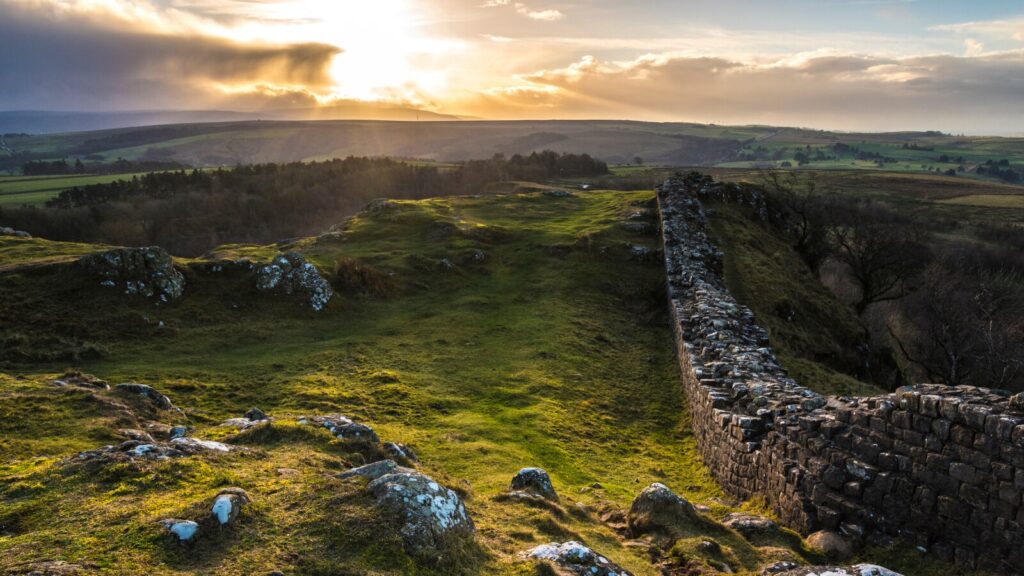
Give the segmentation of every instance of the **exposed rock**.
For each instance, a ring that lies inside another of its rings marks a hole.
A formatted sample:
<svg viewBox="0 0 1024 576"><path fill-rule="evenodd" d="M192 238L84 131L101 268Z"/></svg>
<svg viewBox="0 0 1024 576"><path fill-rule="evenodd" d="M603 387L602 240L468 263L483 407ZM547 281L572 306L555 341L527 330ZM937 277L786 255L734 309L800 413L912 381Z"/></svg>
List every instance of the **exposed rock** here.
<svg viewBox="0 0 1024 576"><path fill-rule="evenodd" d="M174 409L173 405L167 396L159 392L149 385L131 382L118 384L115 387L118 391L131 394L136 394L144 397L151 401L157 407L164 410Z"/></svg>
<svg viewBox="0 0 1024 576"><path fill-rule="evenodd" d="M363 441L371 443L379 443L379 438L372 428L363 424L357 423L342 415L338 414L330 414L321 416L303 417L299 418L299 423L322 426L326 428L339 439L346 440L350 440Z"/></svg>
<svg viewBox="0 0 1024 576"><path fill-rule="evenodd" d="M123 287L126 294L138 294L147 297L156 297L165 302L181 297L184 291L185 281L181 273L174 268L171 256L160 247L144 247L142 248L122 248L85 255L79 260L79 264L89 272L102 278L101 285L111 287Z"/></svg>
<svg viewBox="0 0 1024 576"><path fill-rule="evenodd" d="M258 267L256 273L256 288L262 291L283 293L287 295L298 294L308 297L310 306L317 311L323 310L334 294L333 289L328 281L322 277L318 269L311 263L307 262L303 256L295 252L288 252L277 256L270 264Z"/></svg>
<svg viewBox="0 0 1024 576"><path fill-rule="evenodd" d="M104 465L120 462L125 462L137 460L158 460L188 456L204 452L228 452L233 448L220 442L184 437L177 437L166 443L131 440L122 443L116 446L110 445L98 449L83 451L63 462L67 464L89 462Z"/></svg>
<svg viewBox="0 0 1024 576"><path fill-rule="evenodd" d="M345 471L337 475L337 478L344 479L355 477L362 477L374 480L383 476L394 473L414 473L415 470L398 465L394 460L387 459L375 462Z"/></svg>
<svg viewBox="0 0 1024 576"><path fill-rule="evenodd" d="M869 564L859 564L845 567L825 566L806 566L793 569L788 571L774 573L780 576L902 576L901 574L880 566Z"/></svg>
<svg viewBox="0 0 1024 576"><path fill-rule="evenodd" d="M413 554L433 560L443 557L452 539L471 537L474 531L473 523L458 495L427 476L416 472L396 472L381 476L369 483L366 490L377 499L377 505L397 523L401 525L400 531L406 548Z"/></svg>
<svg viewBox="0 0 1024 576"><path fill-rule="evenodd" d="M31 238L31 235L27 232L15 229L10 227L0 227L0 236L11 236L23 238Z"/></svg>
<svg viewBox="0 0 1024 576"><path fill-rule="evenodd" d="M261 410L259 408L253 407L244 414L245 418L251 421L269 420L269 417Z"/></svg>
<svg viewBox="0 0 1024 576"><path fill-rule="evenodd" d="M849 557L852 552L852 547L850 542L838 532L829 530L820 530L809 535L806 539L807 544L813 548L818 550L825 554L831 558L840 560Z"/></svg>
<svg viewBox="0 0 1024 576"><path fill-rule="evenodd" d="M543 193L544 195L557 198L566 198L575 196L570 192L565 190L557 189L552 190L545 190Z"/></svg>
<svg viewBox="0 0 1024 576"><path fill-rule="evenodd" d="M272 419L257 408L251 408L243 417L233 418L226 420L219 425L225 427L234 427L240 430L245 430L257 425L270 424Z"/></svg>
<svg viewBox="0 0 1024 576"><path fill-rule="evenodd" d="M215 498L210 512L220 525L226 525L234 521L240 512L242 507L250 503L249 497L245 490L235 487L222 489Z"/></svg>
<svg viewBox="0 0 1024 576"><path fill-rule="evenodd" d="M550 561L570 574L578 576L631 576L630 573L588 547L575 540L562 543L551 543L538 546L524 553L525 558Z"/></svg>
<svg viewBox="0 0 1024 576"><path fill-rule="evenodd" d="M740 513L730 513L723 519L722 524L737 531L745 537L749 537L767 532L777 528L777 524L773 521L764 517L750 514Z"/></svg>
<svg viewBox="0 0 1024 576"><path fill-rule="evenodd" d="M53 382L57 386L71 386L83 388L89 388L105 390L109 389L107 382L95 376L77 371L69 371L64 374Z"/></svg>
<svg viewBox="0 0 1024 576"><path fill-rule="evenodd" d="M118 433L129 440L133 440L145 443L152 443L155 441L151 434L145 431L137 429L119 429Z"/></svg>
<svg viewBox="0 0 1024 576"><path fill-rule="evenodd" d="M1009 399L1009 407L1013 410L1020 412L1024 412L1024 392L1023 392L1012 395Z"/></svg>
<svg viewBox="0 0 1024 576"><path fill-rule="evenodd" d="M406 461L410 463L418 463L418 458L415 452L408 445L391 442L384 442L383 445L384 451L398 461Z"/></svg>
<svg viewBox="0 0 1024 576"><path fill-rule="evenodd" d="M774 575L790 571L799 567L796 563L789 561L778 561L764 568L762 572L764 576Z"/></svg>
<svg viewBox="0 0 1024 576"><path fill-rule="evenodd" d="M661 254L661 251L657 249L641 245L628 245L630 257L633 260L641 262L650 262L658 260Z"/></svg>
<svg viewBox="0 0 1024 576"><path fill-rule="evenodd" d="M172 519L161 519L157 523L164 527L169 533L177 537L180 542L186 542L192 540L198 531L199 525L195 522L190 520Z"/></svg>
<svg viewBox="0 0 1024 576"><path fill-rule="evenodd" d="M546 471L540 468L529 467L519 470L512 480L510 488L513 491L522 491L538 495L546 499L558 502L559 498Z"/></svg>
<svg viewBox="0 0 1024 576"><path fill-rule="evenodd" d="M671 531L674 527L692 520L696 513L691 503L676 494L664 484L658 483L653 483L642 491L632 502L627 518L628 530L633 535L659 531Z"/></svg>

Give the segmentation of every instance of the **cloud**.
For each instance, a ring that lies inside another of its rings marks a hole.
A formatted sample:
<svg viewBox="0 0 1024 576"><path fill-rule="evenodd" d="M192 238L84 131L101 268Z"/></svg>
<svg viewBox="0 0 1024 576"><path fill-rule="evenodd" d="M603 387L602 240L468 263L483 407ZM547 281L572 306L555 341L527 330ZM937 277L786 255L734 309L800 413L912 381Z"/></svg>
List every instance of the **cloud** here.
<svg viewBox="0 0 1024 576"><path fill-rule="evenodd" d="M94 4L106 7L98 13L74 9L78 4L31 3L3 1L5 17L0 23L0 34L6 47L0 51L0 104L7 108L45 108L91 110L154 108L192 108L229 104L237 96L248 91L268 103L276 92L291 102L296 92L327 91L333 82L328 67L340 49L331 45L313 43L282 45L263 43L241 43L219 36L195 31L204 29L185 18L188 34L176 28L174 18L156 19L143 10L123 12L117 2ZM147 22L158 22L160 26L149 26Z"/></svg>
<svg viewBox="0 0 1024 576"><path fill-rule="evenodd" d="M516 117L615 118L639 117L662 120L691 120L736 123L794 124L855 130L935 129L956 130L1005 130L1007 122L1019 124L1024 113L1024 52L1006 52L975 57L936 55L898 58L851 54L812 55L762 62L653 53L629 61L607 61L588 56L563 67L523 75L515 88L484 91L467 104L469 113L483 115L489 109L499 116Z"/></svg>
<svg viewBox="0 0 1024 576"><path fill-rule="evenodd" d="M562 19L565 15L557 9L542 9L536 10L521 2L514 2L511 0L488 0L482 5L488 8L506 6L512 6L518 14L535 20L546 21L554 21Z"/></svg>
<svg viewBox="0 0 1024 576"><path fill-rule="evenodd" d="M974 21L934 26L930 30L985 36L1000 39L1010 39L1018 41L1024 41L1024 16L1019 17L980 21Z"/></svg>

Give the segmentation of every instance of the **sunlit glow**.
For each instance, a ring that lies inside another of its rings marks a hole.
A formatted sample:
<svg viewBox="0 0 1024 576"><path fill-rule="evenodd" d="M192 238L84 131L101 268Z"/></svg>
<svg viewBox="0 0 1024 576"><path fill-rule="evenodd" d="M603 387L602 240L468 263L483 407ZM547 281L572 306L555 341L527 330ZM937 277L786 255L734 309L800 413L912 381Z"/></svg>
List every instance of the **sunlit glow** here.
<svg viewBox="0 0 1024 576"><path fill-rule="evenodd" d="M335 82L329 97L368 100L397 100L413 103L422 102L428 95L440 93L446 86L447 75L440 66L429 66L446 53L462 50L463 46L458 40L432 38L423 34L423 23L415 3L409 0L375 0L371 2L357 2L342 0L285 0L253 5L250 14L259 17L239 25L233 32L235 39L249 41L258 40L278 43L317 42L338 46L342 51L331 64L330 73Z"/></svg>

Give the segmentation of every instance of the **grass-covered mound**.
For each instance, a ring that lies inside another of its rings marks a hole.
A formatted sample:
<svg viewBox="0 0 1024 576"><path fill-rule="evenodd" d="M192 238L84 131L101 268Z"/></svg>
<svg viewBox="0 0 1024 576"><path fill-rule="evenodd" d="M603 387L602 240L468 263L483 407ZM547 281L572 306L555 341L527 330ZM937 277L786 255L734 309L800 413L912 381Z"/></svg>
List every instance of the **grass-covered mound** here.
<svg viewBox="0 0 1024 576"><path fill-rule="evenodd" d="M60 560L112 573L323 574L441 573L532 574L536 567L519 559L521 551L549 541L581 540L636 574L658 574L648 545L629 544L616 520L643 486L661 481L692 501L706 503L713 519L734 509L701 466L687 421L664 303L662 262L633 246L657 247L657 238L622 227L652 205L653 193L589 192L568 196L540 193L408 202L381 202L324 236L270 246L224 246L203 259L176 261L186 278L185 296L167 305L102 286L70 265L30 266L78 254L79 248L27 239L31 244L2 246L26 266L5 274L0 285L0 331L28 339L0 352L0 531L1 565L8 568L39 560ZM371 425L382 439L412 446L419 455L420 470L461 495L477 528L476 539L439 564L425 564L406 552L399 532L374 507L362 479L337 479L337 473L366 461L326 432L298 423L298 416L336 412ZM187 425L193 437L226 442L236 450L91 466L65 463L75 453L125 441L125 430L159 425ZM339 292L323 312L314 312L300 299L260 294L247 268L218 266L225 258L263 262L288 249L299 252L325 272ZM207 515L210 499L228 485L244 488L252 500L233 525L184 545L169 539L156 520ZM150 383L182 410L156 411L119 392L53 385L69 364L108 381ZM526 465L548 470L562 499L557 506L535 506L501 497L514 473ZM707 537L721 541L723 558L741 558L735 569L752 570L761 560L799 552L759 551L725 530ZM218 424L257 405L276 419L270 428L240 432Z"/></svg>

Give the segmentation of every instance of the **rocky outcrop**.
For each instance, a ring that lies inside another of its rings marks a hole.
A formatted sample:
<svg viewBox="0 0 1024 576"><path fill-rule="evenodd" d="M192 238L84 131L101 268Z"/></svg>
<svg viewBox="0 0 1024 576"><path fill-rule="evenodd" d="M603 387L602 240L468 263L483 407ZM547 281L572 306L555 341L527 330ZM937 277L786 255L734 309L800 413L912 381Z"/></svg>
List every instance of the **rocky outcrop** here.
<svg viewBox="0 0 1024 576"><path fill-rule="evenodd" d="M69 387L87 388L102 390L108 390L109 386L107 382L95 376L77 371L68 371L53 382L56 386Z"/></svg>
<svg viewBox="0 0 1024 576"><path fill-rule="evenodd" d="M164 303L181 297L184 292L185 280L182 274L174 267L171 256L160 247L143 247L141 248L122 248L85 255L79 261L79 265L89 273L99 278L102 286L123 289L125 293L157 298Z"/></svg>
<svg viewBox="0 0 1024 576"><path fill-rule="evenodd" d="M437 561L459 540L471 538L475 530L473 523L460 498L454 491L441 485L428 476L414 471L397 471L376 478L367 485L367 490L376 500L378 507L399 526L405 547L412 555L431 561Z"/></svg>
<svg viewBox="0 0 1024 576"><path fill-rule="evenodd" d="M524 553L525 558L552 562L561 570L573 576L631 576L631 573L622 568L597 552L577 541L568 541L563 543L551 543L538 546Z"/></svg>
<svg viewBox="0 0 1024 576"><path fill-rule="evenodd" d="M83 451L64 461L65 464L90 463L106 466L110 464L140 460L158 460L183 457L208 452L228 452L232 450L231 446L218 442L187 437L176 437L167 442L146 442L138 440L130 440L115 446L109 445L98 449Z"/></svg>
<svg viewBox="0 0 1024 576"><path fill-rule="evenodd" d="M669 299L685 392L692 417L692 426L705 462L714 477L730 494L742 498L763 495L783 523L805 534L820 529L837 531L853 543L884 542L897 535L939 557L967 567L984 566L1007 574L1024 573L1024 413L1007 392L983 388L924 385L903 388L892 394L866 398L825 397L789 379L768 347L768 334L754 322L753 314L730 295L722 278L722 255L708 238L708 224L699 199L737 195L758 211L765 207L757 197L745 197L737 186L719 185L701 174L675 175L658 188L658 196Z"/></svg>
<svg viewBox="0 0 1024 576"><path fill-rule="evenodd" d="M851 566L844 567L826 566L806 566L778 572L771 572L779 576L902 576L902 575L883 567L871 564L858 564Z"/></svg>
<svg viewBox="0 0 1024 576"><path fill-rule="evenodd" d="M323 278L315 265L306 261L303 256L295 252L289 252L278 256L269 264L258 267L256 271L256 286L258 290L266 292L275 292L287 295L297 294L308 299L309 305L318 312L324 308L333 296L334 292L329 282Z"/></svg>

